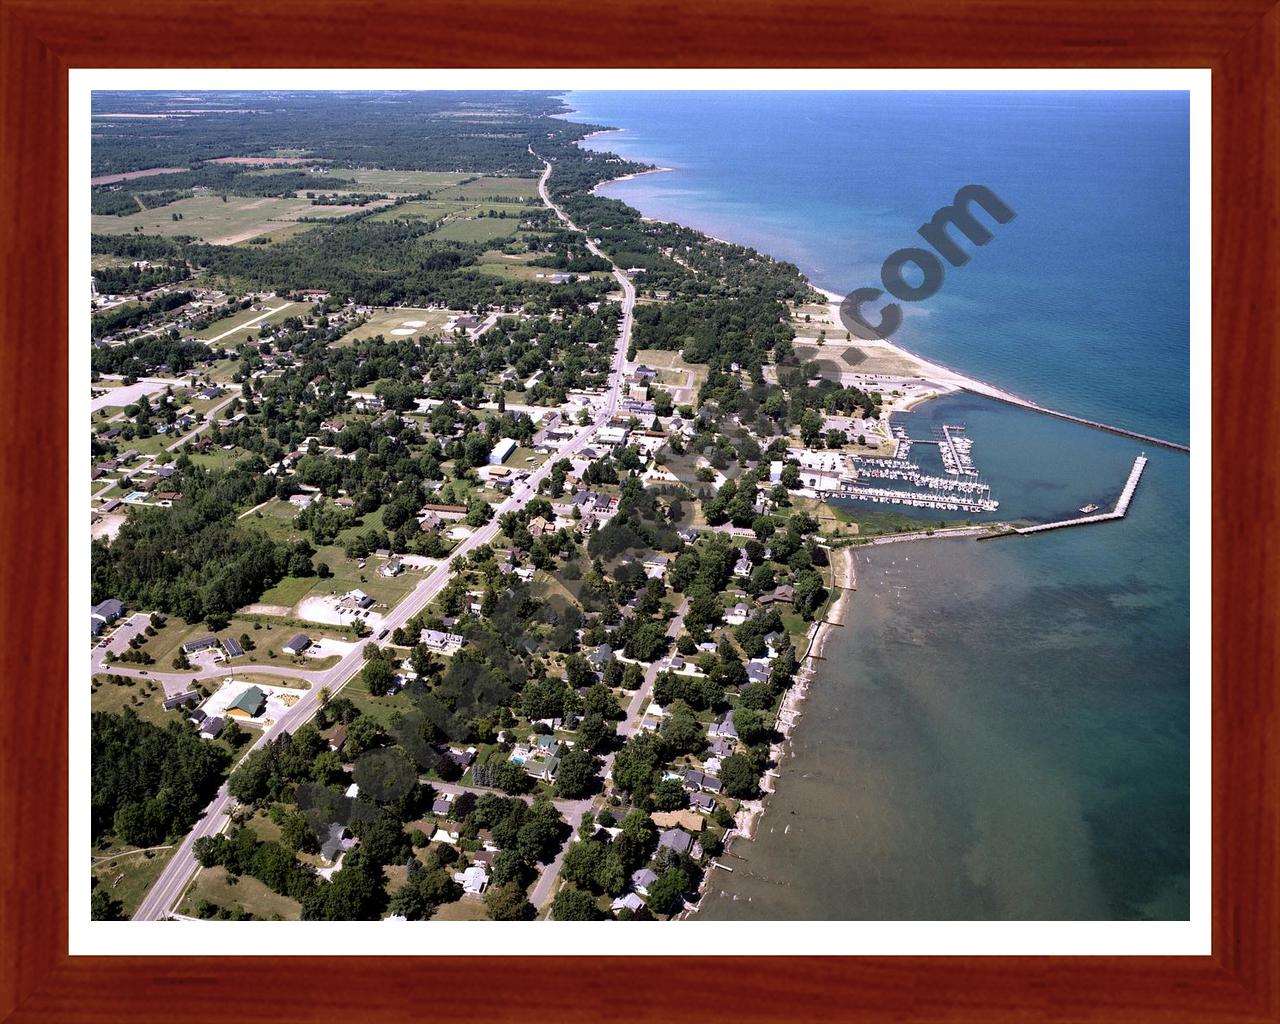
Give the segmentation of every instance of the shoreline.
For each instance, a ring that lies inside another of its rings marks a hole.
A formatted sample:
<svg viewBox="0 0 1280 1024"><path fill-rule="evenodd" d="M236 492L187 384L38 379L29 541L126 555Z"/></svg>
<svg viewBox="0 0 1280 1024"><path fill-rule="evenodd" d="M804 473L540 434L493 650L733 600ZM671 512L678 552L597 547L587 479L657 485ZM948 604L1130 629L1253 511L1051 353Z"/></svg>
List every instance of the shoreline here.
<svg viewBox="0 0 1280 1024"><path fill-rule="evenodd" d="M792 732L803 715L802 710L810 685L818 675L818 663L834 628L843 627L849 610L850 596L856 589L856 567L852 547L831 549L832 591L836 593L822 616L809 627L807 648L799 658L801 664L780 702L774 728L781 738L769 746L771 766L760 778L760 797L742 801L733 826L725 834L721 858L732 856L731 847L736 840L752 841L757 827L766 810L766 799L774 793L781 766L790 753L789 744ZM698 913L714 870L722 870L714 857L706 867L697 894L697 902L680 912L678 919L687 919Z"/></svg>
<svg viewBox="0 0 1280 1024"><path fill-rule="evenodd" d="M715 870L735 870L731 864L720 865L723 860L734 859L733 844L738 840L752 841L766 809L766 799L774 793L782 764L790 753L790 737L800 718L810 685L819 677L821 658L833 628L843 627L849 613L850 593L857 588L853 547L831 548L832 570L831 589L839 591L809 632L807 649L800 657L800 666L779 705L774 727L781 738L769 747L770 766L761 777L759 797L741 802L732 827L725 832L721 854L707 862L698 890L674 919L687 920L698 914ZM1188 453L1187 446L1044 407L1014 393L925 358L885 339L858 342L858 346L877 349L911 363L916 374L939 389L936 394L915 397L903 408L891 409L886 421L896 412L903 412L943 395L966 391L1013 406ZM966 539L998 535L999 523L981 526L872 539L869 545L931 539ZM843 329L840 311L845 296L816 285L802 269L801 278L818 294L825 297L833 327ZM673 169L656 167L600 182L590 190L593 195L607 185ZM709 240L726 245L742 245L693 228ZM594 132L584 138L624 130L612 128ZM641 213L642 220L656 220Z"/></svg>
<svg viewBox="0 0 1280 1024"><path fill-rule="evenodd" d="M591 189L591 194L594 195L598 194L598 190L606 186L625 181L636 179L646 175L674 171L676 168L662 166L656 166L646 170L627 174L601 182Z"/></svg>

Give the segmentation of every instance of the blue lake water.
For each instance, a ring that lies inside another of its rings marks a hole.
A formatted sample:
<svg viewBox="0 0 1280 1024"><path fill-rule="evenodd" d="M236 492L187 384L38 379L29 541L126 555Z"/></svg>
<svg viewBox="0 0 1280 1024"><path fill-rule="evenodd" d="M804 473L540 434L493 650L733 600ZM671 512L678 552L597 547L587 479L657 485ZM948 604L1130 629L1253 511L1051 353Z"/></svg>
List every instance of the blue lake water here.
<svg viewBox="0 0 1280 1024"><path fill-rule="evenodd" d="M755 841L735 845L735 873L716 872L700 913L704 918L965 919L1185 919L1188 909L1189 486L1187 457L960 393L927 404L899 420L918 438L944 423L963 423L974 441L973 457L1002 505L996 518L1060 519L1088 501L1110 508L1139 450L1152 458L1127 518L1122 522L988 542L936 541L858 550L859 583L845 628L836 630ZM894 342L1052 407L1184 443L1191 439L1188 320L1188 101L1182 93L637 93L570 93L573 119L620 128L585 144L674 168L603 189L653 217L678 221L795 262L816 284L839 292L877 283L881 261L898 247L922 244L914 232L965 183L986 184L1018 214L963 266L948 269L940 292L912 307Z"/></svg>

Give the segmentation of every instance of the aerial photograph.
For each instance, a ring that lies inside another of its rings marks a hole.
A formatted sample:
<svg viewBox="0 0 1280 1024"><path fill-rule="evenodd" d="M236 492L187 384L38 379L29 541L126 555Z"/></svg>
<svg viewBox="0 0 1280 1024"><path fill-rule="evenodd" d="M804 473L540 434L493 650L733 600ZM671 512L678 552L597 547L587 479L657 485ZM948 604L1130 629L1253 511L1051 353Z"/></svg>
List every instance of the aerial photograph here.
<svg viewBox="0 0 1280 1024"><path fill-rule="evenodd" d="M88 333L90 475L88 680L90 741L86 826L93 921L1187 921L1190 915L1191 445L1208 443L1191 369L1190 102L1187 91L173 90L92 92Z"/></svg>

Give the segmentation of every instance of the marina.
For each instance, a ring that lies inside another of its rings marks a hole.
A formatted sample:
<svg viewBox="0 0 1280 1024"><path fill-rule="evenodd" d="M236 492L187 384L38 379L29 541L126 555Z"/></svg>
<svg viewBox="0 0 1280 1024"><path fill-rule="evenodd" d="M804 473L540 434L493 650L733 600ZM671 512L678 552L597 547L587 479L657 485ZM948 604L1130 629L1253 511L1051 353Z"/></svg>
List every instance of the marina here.
<svg viewBox="0 0 1280 1024"><path fill-rule="evenodd" d="M990 485L980 480L972 455L973 440L966 435L964 426L949 424L934 430L933 440L912 439L903 427L895 426L892 431L898 443L896 458L855 458L856 480L844 482L834 493L836 497L946 511L989 513L999 510L999 502L992 497ZM925 472L920 465L909 458L912 446L917 444L938 446L945 477ZM911 484L912 490L867 484L863 479Z"/></svg>

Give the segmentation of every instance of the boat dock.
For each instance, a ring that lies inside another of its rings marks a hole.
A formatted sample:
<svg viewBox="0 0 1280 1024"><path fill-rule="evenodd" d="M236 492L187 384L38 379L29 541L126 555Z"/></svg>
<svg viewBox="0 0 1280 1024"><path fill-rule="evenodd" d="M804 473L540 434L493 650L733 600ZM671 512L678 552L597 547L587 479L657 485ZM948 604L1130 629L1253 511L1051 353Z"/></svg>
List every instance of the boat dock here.
<svg viewBox="0 0 1280 1024"><path fill-rule="evenodd" d="M1112 511L1016 529L1017 534L1032 534L1049 530L1084 525L1123 518L1126 514L1148 460L1145 455L1139 455L1135 460L1123 490Z"/></svg>

